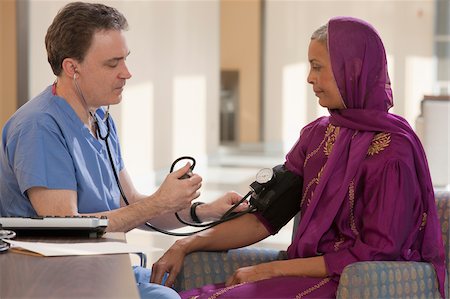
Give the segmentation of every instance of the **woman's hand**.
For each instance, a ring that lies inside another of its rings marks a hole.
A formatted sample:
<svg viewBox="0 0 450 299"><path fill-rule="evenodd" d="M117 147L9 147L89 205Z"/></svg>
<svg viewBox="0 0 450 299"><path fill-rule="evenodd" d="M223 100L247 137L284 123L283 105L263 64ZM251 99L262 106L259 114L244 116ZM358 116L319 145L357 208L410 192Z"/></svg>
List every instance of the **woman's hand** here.
<svg viewBox="0 0 450 299"><path fill-rule="evenodd" d="M252 266L245 267L237 269L232 276L228 278L226 282L226 286L230 286L241 283L246 282L252 282L267 279L278 276L281 274L276 272L276 262L271 262L269 263L264 263Z"/></svg>
<svg viewBox="0 0 450 299"><path fill-rule="evenodd" d="M213 202L197 206L196 213L200 220L204 222L207 221L214 221L220 219L233 205L241 200L242 196L235 192L231 191L224 194ZM232 212L238 212L245 211L249 207L248 203L245 201L238 205Z"/></svg>
<svg viewBox="0 0 450 299"><path fill-rule="evenodd" d="M186 254L181 247L175 242L157 262L153 264L151 274L150 282L152 283L161 284L165 273L169 273L167 279L164 286L172 286L174 283L176 277L180 271Z"/></svg>

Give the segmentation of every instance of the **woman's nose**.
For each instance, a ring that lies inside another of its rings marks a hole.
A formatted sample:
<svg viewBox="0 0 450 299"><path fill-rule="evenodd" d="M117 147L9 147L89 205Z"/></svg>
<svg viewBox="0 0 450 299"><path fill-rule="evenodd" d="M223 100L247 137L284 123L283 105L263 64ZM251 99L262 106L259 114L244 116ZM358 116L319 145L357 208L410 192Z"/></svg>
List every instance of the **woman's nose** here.
<svg viewBox="0 0 450 299"><path fill-rule="evenodd" d="M307 82L310 84L314 84L313 76L312 75L310 71L307 77Z"/></svg>

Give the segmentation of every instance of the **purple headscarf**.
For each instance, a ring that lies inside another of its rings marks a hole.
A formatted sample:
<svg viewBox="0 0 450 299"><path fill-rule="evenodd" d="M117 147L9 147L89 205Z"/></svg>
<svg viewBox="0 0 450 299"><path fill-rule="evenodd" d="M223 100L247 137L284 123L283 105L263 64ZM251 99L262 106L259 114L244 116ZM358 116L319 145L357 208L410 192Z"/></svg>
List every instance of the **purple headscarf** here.
<svg viewBox="0 0 450 299"><path fill-rule="evenodd" d="M421 253L422 258L426 261L432 263L436 270L441 293L444 299L445 259L444 247L435 244L443 244L436 208L433 189L425 153L419 140L407 122L401 117L387 112L393 105L392 92L388 74L385 50L379 35L371 25L361 20L348 17L335 17L328 22L328 48L334 76L341 95L347 109L330 110L330 122L341 129L328 160L320 181L315 190L309 206L301 220L294 240L288 251L290 257L309 256L315 253L321 237L330 227L334 218L346 196L350 183L364 159L376 132L389 132L404 136L409 142L413 150L414 164L411 168L416 170L423 209L428 213ZM316 219L315 208L321 204L322 198L328 198L324 216L321 212L320 222ZM309 224L315 218L314 229Z"/></svg>

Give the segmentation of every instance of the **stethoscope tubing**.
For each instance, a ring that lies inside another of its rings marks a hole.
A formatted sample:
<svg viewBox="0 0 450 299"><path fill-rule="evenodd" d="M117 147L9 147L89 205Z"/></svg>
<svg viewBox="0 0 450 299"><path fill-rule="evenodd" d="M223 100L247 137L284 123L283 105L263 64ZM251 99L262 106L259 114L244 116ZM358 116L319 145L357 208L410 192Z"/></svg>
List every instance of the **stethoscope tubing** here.
<svg viewBox="0 0 450 299"><path fill-rule="evenodd" d="M146 221L145 225L150 228L161 233L173 236L189 236L195 234L213 227L224 222L234 219L255 210L251 205L247 210L233 214L231 214L234 209L251 195L252 192L249 192L238 202L233 205L222 217L220 220L214 221L208 223L200 224L184 221L176 212L175 215L178 221L185 225L195 227L203 227L205 228L192 232L174 232L165 230L157 227ZM130 205L121 185L111 152L110 146L107 138L110 136L110 129L109 114L107 111L104 122L106 122L107 128L107 132L105 136L101 136L100 128L96 117L93 115L96 125L98 137L105 142L109 159L117 185L119 189L122 198L126 205ZM196 164L195 158L188 156L183 156L176 159L171 166L170 171L172 173L177 163L183 160L192 160L191 170L193 170Z"/></svg>

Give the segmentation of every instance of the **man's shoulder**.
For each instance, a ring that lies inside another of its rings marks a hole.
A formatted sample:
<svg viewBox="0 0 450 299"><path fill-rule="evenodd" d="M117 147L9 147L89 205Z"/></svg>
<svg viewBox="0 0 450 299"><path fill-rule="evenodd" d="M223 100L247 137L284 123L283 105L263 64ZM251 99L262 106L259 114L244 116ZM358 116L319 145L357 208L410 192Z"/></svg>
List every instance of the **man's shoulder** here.
<svg viewBox="0 0 450 299"><path fill-rule="evenodd" d="M48 110L52 108L53 96L50 89L47 88L35 97L28 101L17 110L13 115L10 120L24 119L33 118L41 116Z"/></svg>
<svg viewBox="0 0 450 299"><path fill-rule="evenodd" d="M33 128L51 127L52 125L56 125L52 111L57 108L55 104L53 95L46 89L40 94L27 102L16 111L7 122L4 127L4 134L10 137L15 135L21 132L28 131Z"/></svg>

